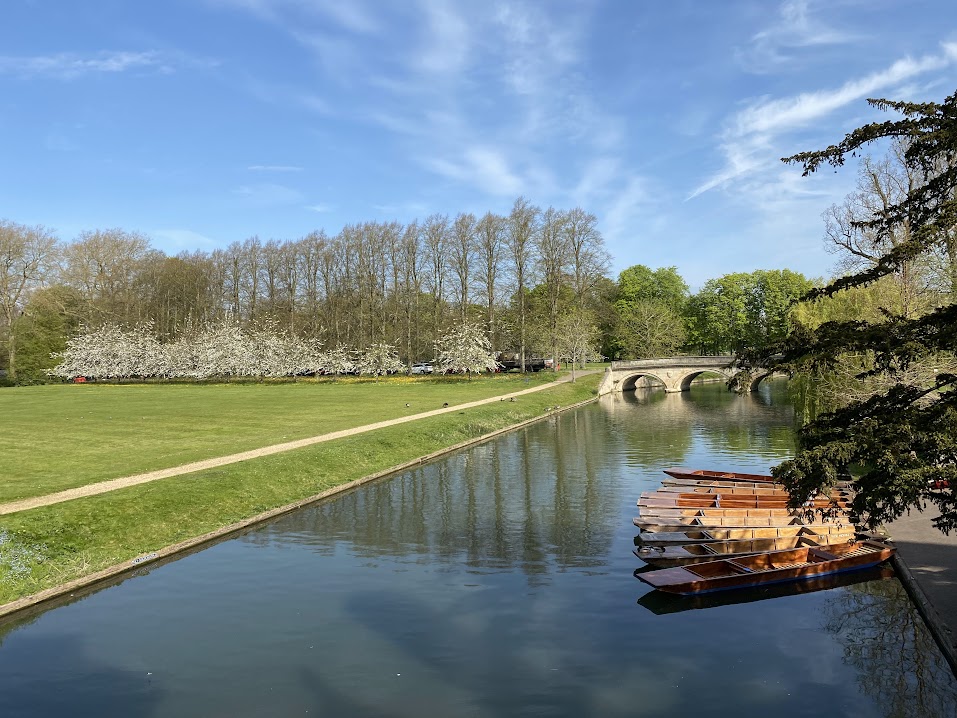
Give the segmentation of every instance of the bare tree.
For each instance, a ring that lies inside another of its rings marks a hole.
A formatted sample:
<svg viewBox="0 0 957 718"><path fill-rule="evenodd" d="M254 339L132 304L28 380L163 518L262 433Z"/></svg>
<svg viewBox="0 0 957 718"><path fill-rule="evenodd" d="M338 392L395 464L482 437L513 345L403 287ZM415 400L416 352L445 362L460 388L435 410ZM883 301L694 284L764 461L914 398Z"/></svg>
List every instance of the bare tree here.
<svg viewBox="0 0 957 718"><path fill-rule="evenodd" d="M138 298L134 289L144 262L149 256L150 247L148 238L141 234L120 229L108 229L81 233L75 241L65 246L63 252L63 278L66 283L80 291L87 301L88 316L83 318L88 321L116 321L127 324L132 323Z"/></svg>
<svg viewBox="0 0 957 718"><path fill-rule="evenodd" d="M51 231L41 226L29 227L0 219L0 310L3 323L1 336L6 335L8 373L11 379L16 379L16 345L18 324L26 301L32 291L43 286L54 269L59 250L58 240Z"/></svg>
<svg viewBox="0 0 957 718"><path fill-rule="evenodd" d="M507 245L514 282L516 288L519 320L519 349L521 370L525 372L526 346L526 287L533 282L534 267L533 262L534 241L540 210L523 197L519 197L515 202L506 223L507 231Z"/></svg>
<svg viewBox="0 0 957 718"><path fill-rule="evenodd" d="M448 217L444 215L434 214L426 218L422 235L424 247L427 253L428 271L426 282L432 297L432 305L433 317L432 336L437 337L443 322L443 306L445 299L445 281L447 274L447 266L446 257L448 245L449 223Z"/></svg>
<svg viewBox="0 0 957 718"><path fill-rule="evenodd" d="M565 225L566 215L550 207L542 213L536 238L537 261L540 276L544 282L547 299L548 314L547 318L548 348L553 360L553 369L557 367L558 342L557 335L560 302L562 291L565 286L571 262L571 249Z"/></svg>
<svg viewBox="0 0 957 718"><path fill-rule="evenodd" d="M610 267L610 257L604 246L604 241L597 227L597 217L577 207L565 213L564 228L568 238L569 250L571 254L573 287L577 306L584 307L588 295L593 292Z"/></svg>
<svg viewBox="0 0 957 718"><path fill-rule="evenodd" d="M476 218L472 213L458 215L453 224L449 255L451 266L457 282L456 288L457 302L459 306L460 322L466 322L472 270L476 254Z"/></svg>
<svg viewBox="0 0 957 718"><path fill-rule="evenodd" d="M863 225L866 220L875 217L886 217L892 208L924 181L913 168L908 168L904 160L905 146L899 139L891 147L887 155L879 159L867 156L862 159L858 174L856 190L848 195L841 205L833 205L824 212L826 245L827 249L838 256L838 269L843 273L860 271L874 266L887 251L911 240L911 227L906 217L881 230ZM897 308L903 316L911 317L927 308L930 282L928 257L920 257L902 264L894 276L900 292L900 304Z"/></svg>
<svg viewBox="0 0 957 718"><path fill-rule="evenodd" d="M504 250L504 218L489 212L484 215L478 223L476 228L479 258L481 263L478 280L484 289L487 311L486 318L493 347L498 347L497 338L495 316L496 289L499 285L498 281L502 254Z"/></svg>

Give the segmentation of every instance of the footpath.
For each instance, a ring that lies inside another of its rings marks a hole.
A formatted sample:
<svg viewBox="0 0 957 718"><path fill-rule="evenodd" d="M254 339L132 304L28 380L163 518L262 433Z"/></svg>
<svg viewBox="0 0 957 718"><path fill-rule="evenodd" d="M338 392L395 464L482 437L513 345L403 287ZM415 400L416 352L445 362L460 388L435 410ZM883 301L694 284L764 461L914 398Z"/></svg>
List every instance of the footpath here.
<svg viewBox="0 0 957 718"><path fill-rule="evenodd" d="M515 392L466 403L454 405L384 421L228 455L190 463L175 467L98 482L50 494L0 504L0 515L8 514L101 494L115 490L194 472L284 452L447 413L456 412L486 404L503 401L512 401L521 396L547 389L557 383L571 381L571 376L567 375L555 381ZM594 373L595 369L576 372L576 377Z"/></svg>
<svg viewBox="0 0 957 718"><path fill-rule="evenodd" d="M945 654L953 670L957 673L957 588L957 533L946 536L931 525L936 513L914 511L885 526L898 550L895 563L899 575L921 611Z"/></svg>

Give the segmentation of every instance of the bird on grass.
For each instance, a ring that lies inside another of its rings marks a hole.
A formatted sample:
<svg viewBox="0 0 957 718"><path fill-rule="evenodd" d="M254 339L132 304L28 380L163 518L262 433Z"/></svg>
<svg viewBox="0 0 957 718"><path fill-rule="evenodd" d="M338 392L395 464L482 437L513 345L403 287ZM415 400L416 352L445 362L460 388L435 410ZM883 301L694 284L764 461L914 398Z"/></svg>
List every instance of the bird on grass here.
<svg viewBox="0 0 957 718"><path fill-rule="evenodd" d="M446 402L444 403L443 404L443 408L446 408L450 405Z"/></svg>
<svg viewBox="0 0 957 718"><path fill-rule="evenodd" d="M405 403L405 407L408 408L410 407L410 403L406 402L408 403Z"/></svg>

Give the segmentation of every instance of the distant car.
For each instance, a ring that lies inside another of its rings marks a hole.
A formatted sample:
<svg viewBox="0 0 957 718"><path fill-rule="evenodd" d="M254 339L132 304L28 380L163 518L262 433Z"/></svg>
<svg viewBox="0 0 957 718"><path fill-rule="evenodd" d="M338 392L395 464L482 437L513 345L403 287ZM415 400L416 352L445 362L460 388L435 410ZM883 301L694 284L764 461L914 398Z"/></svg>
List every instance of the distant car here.
<svg viewBox="0 0 957 718"><path fill-rule="evenodd" d="M414 375L417 374L432 374L434 370L432 363L418 363L412 365L410 373Z"/></svg>

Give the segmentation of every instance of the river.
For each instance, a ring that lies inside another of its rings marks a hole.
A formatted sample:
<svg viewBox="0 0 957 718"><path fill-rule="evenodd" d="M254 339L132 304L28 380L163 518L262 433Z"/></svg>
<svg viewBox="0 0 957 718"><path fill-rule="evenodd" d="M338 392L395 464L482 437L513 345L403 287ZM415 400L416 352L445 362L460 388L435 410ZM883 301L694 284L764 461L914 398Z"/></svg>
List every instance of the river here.
<svg viewBox="0 0 957 718"><path fill-rule="evenodd" d="M662 598L634 578L633 518L638 493L658 486L662 468L674 465L762 471L794 452L792 414L784 382L774 381L752 396L733 396L720 385L697 385L682 395L654 391L611 397L308 508L193 553L0 626L0 716L353 716L754 716L957 716L957 684L896 578L875 570L853 583L815 592L753 591L702 601Z"/></svg>

